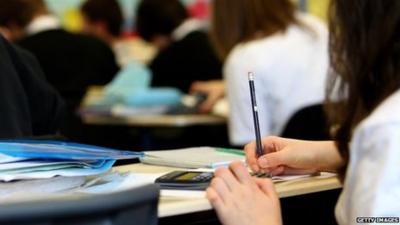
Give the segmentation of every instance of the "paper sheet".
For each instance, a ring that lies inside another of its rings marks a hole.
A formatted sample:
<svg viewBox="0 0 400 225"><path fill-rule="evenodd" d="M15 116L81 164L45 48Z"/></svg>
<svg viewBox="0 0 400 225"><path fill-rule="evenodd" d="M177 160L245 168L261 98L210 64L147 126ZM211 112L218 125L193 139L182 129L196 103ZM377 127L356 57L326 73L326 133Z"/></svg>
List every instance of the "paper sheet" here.
<svg viewBox="0 0 400 225"><path fill-rule="evenodd" d="M13 182L0 182L0 198L2 201L12 196L29 195L33 195L47 193L55 193L64 192L78 187L82 185L86 182L86 176L80 176L78 177L57 177L46 179L29 180Z"/></svg>
<svg viewBox="0 0 400 225"><path fill-rule="evenodd" d="M9 173L19 172L23 170L32 171L36 169L38 169L48 167L50 171L51 170L53 165L54 166L67 166L71 167L84 168L84 167L89 168L98 168L102 167L105 163L105 160L85 161L76 161L54 160L25 160L23 161L12 162L4 163L0 164L0 173L6 172Z"/></svg>
<svg viewBox="0 0 400 225"><path fill-rule="evenodd" d="M0 153L0 164L14 162L23 161L27 159L25 158L19 158L10 156L3 154Z"/></svg>
<svg viewBox="0 0 400 225"><path fill-rule="evenodd" d="M28 170L21 173L0 173L0 181L7 181L27 179L40 179L49 178L57 176L73 177L74 176L84 176L95 175L99 174L104 173L110 170L112 166L115 162L115 160L107 160L102 167L96 168L73 168L66 166L62 166L58 167L56 165L52 168L45 168L41 171L42 170L30 171Z"/></svg>
<svg viewBox="0 0 400 225"><path fill-rule="evenodd" d="M234 161L244 161L244 156L217 151L216 148L208 147L196 147L194 148L190 148L174 150L162 151L151 151L145 152L145 156L142 158L140 158L141 162L149 164L166 166L170 166L184 168L214 168L218 167L225 166Z"/></svg>

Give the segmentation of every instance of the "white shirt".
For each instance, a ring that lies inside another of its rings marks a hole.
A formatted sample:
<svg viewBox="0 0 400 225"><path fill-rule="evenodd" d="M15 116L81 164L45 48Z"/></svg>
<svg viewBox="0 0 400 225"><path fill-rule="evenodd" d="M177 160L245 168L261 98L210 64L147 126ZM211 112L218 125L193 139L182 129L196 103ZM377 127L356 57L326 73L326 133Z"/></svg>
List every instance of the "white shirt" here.
<svg viewBox="0 0 400 225"><path fill-rule="evenodd" d="M261 133L262 136L281 134L287 122L294 113L303 107L322 102L325 94L325 82L328 69L328 32L324 24L314 17L303 14L298 14L299 20L314 31L312 32L296 25L291 25L285 33L280 33L261 39L237 45L230 53L224 66L224 76L226 80L228 102L230 106L229 129L230 142L234 145L243 145L255 139L251 102L247 75L250 71L254 73Z"/></svg>
<svg viewBox="0 0 400 225"><path fill-rule="evenodd" d="M200 30L207 30L207 28L208 24L204 21L198 19L192 18L188 19L187 19L180 24L177 28L175 28L171 35L173 40L175 41L179 41L186 37L189 33Z"/></svg>
<svg viewBox="0 0 400 225"><path fill-rule="evenodd" d="M337 220L340 225L352 225L361 224L356 221L357 217L400 217L400 89L378 106L370 116L363 120L355 130L351 145L350 158L342 193L336 207L336 216Z"/></svg>
<svg viewBox="0 0 400 225"><path fill-rule="evenodd" d="M26 31L28 35L31 35L45 31L55 29L59 29L61 28L61 24L59 20L55 16L51 15L42 15L35 18L30 22L26 28Z"/></svg>

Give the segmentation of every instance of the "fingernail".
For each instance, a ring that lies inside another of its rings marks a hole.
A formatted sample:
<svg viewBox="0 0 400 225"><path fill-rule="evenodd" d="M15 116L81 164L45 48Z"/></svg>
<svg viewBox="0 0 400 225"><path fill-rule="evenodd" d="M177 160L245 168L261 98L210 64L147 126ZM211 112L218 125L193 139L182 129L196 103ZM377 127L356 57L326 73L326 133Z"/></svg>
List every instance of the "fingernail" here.
<svg viewBox="0 0 400 225"><path fill-rule="evenodd" d="M254 170L258 171L259 169L258 165L256 164L251 164L251 168Z"/></svg>

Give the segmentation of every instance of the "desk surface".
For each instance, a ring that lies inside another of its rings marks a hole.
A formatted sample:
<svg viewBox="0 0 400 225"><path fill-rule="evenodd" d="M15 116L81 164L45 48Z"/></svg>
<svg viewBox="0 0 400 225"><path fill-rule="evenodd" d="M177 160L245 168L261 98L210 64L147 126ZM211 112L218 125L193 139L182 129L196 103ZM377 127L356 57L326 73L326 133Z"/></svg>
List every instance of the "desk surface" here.
<svg viewBox="0 0 400 225"><path fill-rule="evenodd" d="M198 125L221 125L226 123L226 119L222 117L210 115L147 115L140 115L124 117L107 116L103 115L86 114L82 116L83 121L87 124L98 125L120 125L127 126L150 127L182 127Z"/></svg>
<svg viewBox="0 0 400 225"><path fill-rule="evenodd" d="M336 189L341 187L339 180L335 177L325 178L311 177L295 181L291 181L276 183L275 186L278 193L281 198L294 196ZM193 198L195 199L172 197L161 197L158 211L159 217L167 217L210 210L211 206L206 198ZM177 168L154 166L142 164L131 164L133 165L121 166L114 169L120 172L124 172L155 173L169 172L170 171L177 170Z"/></svg>
<svg viewBox="0 0 400 225"><path fill-rule="evenodd" d="M150 127L182 127L198 125L221 125L226 123L226 118L219 116L207 114L199 114L177 115L143 115L121 116L117 116L105 115L90 113L85 113L80 115L84 123L94 125L112 125L127 126ZM99 86L93 86L89 88L87 93L84 98L82 105L83 108L88 105L92 102L95 102L102 98L103 87Z"/></svg>

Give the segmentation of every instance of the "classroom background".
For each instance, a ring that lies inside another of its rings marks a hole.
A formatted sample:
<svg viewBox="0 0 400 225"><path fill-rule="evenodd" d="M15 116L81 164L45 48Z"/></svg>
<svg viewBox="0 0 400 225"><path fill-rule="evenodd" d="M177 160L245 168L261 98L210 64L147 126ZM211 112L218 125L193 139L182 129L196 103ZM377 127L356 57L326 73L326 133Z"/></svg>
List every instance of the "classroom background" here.
<svg viewBox="0 0 400 225"><path fill-rule="evenodd" d="M48 6L61 20L66 29L73 31L77 31L81 29L82 25L82 21L80 17L79 8L80 4L85 0L70 0L66 1L52 0L46 0ZM329 4L329 0L296 0L299 5L299 8L317 16L326 21L327 9ZM135 9L139 1L140 0L119 0L122 7L125 18L124 31L125 36L129 36L133 34L135 13ZM192 16L203 19L207 18L208 12L207 8L210 0L182 0L189 10Z"/></svg>

